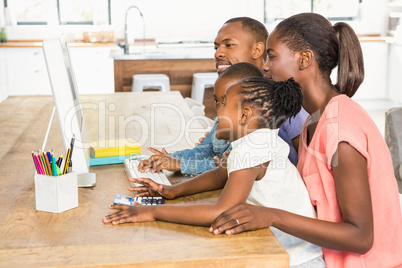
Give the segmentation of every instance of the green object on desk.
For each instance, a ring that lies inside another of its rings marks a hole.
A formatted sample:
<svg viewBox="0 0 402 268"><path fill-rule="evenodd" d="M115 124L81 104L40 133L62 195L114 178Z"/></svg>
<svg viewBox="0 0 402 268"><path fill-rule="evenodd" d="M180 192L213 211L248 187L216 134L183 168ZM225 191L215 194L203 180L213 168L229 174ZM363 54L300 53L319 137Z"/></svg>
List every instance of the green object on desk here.
<svg viewBox="0 0 402 268"><path fill-rule="evenodd" d="M129 154L131 155L119 156L103 157L99 157L95 158L91 156L90 159L89 165L92 166L100 165L115 164L119 164L124 163L124 159L128 158L133 156L133 154Z"/></svg>

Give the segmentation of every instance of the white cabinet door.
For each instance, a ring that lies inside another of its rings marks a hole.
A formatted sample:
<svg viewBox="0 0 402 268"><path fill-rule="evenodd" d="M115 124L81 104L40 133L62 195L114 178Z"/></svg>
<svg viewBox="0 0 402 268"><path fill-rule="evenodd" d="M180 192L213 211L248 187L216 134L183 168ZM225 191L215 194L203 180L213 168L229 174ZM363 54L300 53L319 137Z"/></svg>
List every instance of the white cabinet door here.
<svg viewBox="0 0 402 268"><path fill-rule="evenodd" d="M110 55L111 47L70 47L69 52L70 50L71 59L77 83L78 89L80 94L91 94L114 93L114 80L113 61Z"/></svg>
<svg viewBox="0 0 402 268"><path fill-rule="evenodd" d="M358 100L383 100L388 99L388 85L387 81L388 61L388 43L384 42L361 42L362 49L364 61L365 75L364 80L360 87L353 97L353 99Z"/></svg>
<svg viewBox="0 0 402 268"><path fill-rule="evenodd" d="M389 98L393 101L402 104L402 84L401 80L402 76L402 44L390 44L389 61L389 74L388 78L389 84Z"/></svg>
<svg viewBox="0 0 402 268"><path fill-rule="evenodd" d="M388 64L388 43L384 42L360 42L363 54L364 62L365 76L363 82L353 97L354 100L383 100L388 99L388 84L387 80ZM331 80L334 85L337 81L337 67L331 72Z"/></svg>
<svg viewBox="0 0 402 268"><path fill-rule="evenodd" d="M1 102L8 97L8 89L7 84L8 86L7 80L6 65L7 67L6 56L6 49L4 48L0 48L0 102Z"/></svg>
<svg viewBox="0 0 402 268"><path fill-rule="evenodd" d="M36 48L6 48L8 88L9 95L28 95L51 94L50 83L48 77L44 56L41 47Z"/></svg>

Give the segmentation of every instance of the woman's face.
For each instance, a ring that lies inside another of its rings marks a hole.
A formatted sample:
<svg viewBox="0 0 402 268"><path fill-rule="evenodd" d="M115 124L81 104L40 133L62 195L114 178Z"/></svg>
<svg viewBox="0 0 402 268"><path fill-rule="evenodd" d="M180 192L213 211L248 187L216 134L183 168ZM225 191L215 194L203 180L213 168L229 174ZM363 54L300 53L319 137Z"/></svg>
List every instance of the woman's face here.
<svg viewBox="0 0 402 268"><path fill-rule="evenodd" d="M275 81L284 81L292 77L297 81L297 76L299 72L300 62L300 54L292 52L288 47L277 38L278 33L274 30L269 36L267 40L266 46L268 58L266 62L263 67L264 72L266 77L271 79Z"/></svg>

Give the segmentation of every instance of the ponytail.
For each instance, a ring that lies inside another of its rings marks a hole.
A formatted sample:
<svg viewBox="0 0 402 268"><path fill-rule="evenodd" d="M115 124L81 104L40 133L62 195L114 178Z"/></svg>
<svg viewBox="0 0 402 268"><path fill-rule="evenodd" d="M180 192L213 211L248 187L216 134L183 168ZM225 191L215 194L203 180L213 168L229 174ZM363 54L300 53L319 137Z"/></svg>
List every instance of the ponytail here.
<svg viewBox="0 0 402 268"><path fill-rule="evenodd" d="M339 57L338 68L338 81L335 86L340 93L345 94L351 98L355 93L363 81L364 77L364 67L363 56L359 40L352 28L347 24L342 22L338 22L333 26L338 38L338 53Z"/></svg>

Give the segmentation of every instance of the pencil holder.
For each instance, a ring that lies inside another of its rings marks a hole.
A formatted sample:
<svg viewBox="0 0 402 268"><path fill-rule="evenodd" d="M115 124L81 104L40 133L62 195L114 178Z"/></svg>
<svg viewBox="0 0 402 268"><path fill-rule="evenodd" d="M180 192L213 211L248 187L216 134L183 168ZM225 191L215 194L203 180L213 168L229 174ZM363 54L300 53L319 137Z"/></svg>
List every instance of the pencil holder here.
<svg viewBox="0 0 402 268"><path fill-rule="evenodd" d="M49 176L45 175L35 174L35 188L36 210L50 212L55 213L59 213L73 208L78 207L78 197L77 174L74 172L59 176Z"/></svg>

